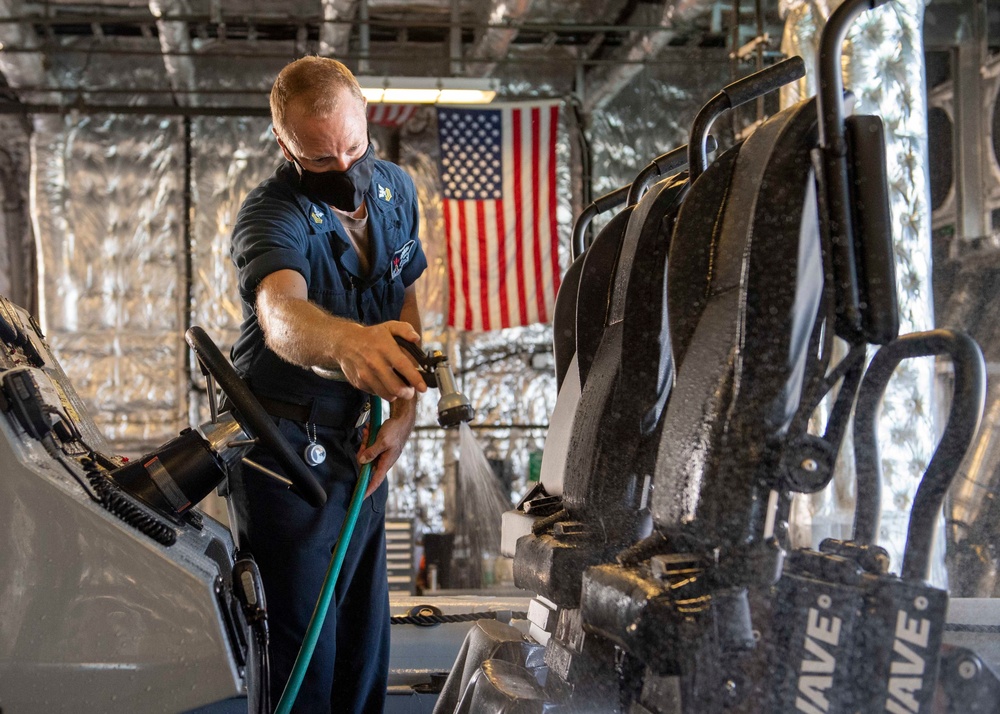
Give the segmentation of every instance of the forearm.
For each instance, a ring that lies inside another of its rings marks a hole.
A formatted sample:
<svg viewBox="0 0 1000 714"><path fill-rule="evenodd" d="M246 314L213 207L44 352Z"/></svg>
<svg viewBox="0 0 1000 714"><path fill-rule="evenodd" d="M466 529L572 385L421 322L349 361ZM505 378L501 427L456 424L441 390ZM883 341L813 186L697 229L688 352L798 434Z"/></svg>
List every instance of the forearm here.
<svg viewBox="0 0 1000 714"><path fill-rule="evenodd" d="M352 338L352 333L362 328L357 323L331 315L307 300L280 294L262 292L258 296L258 315L268 348L285 361L306 368L316 365L329 366L337 363L339 345Z"/></svg>
<svg viewBox="0 0 1000 714"><path fill-rule="evenodd" d="M411 425L415 424L416 418L417 395L412 399L398 399L390 403L390 418L397 419L403 421L408 421Z"/></svg>
<svg viewBox="0 0 1000 714"><path fill-rule="evenodd" d="M421 317L415 293L415 286L410 286L407 291L400 314L400 321L410 323L418 334L422 334L422 324Z"/></svg>
<svg viewBox="0 0 1000 714"><path fill-rule="evenodd" d="M420 313L416 295L416 288L414 283L406 288L403 304L400 313L400 320L410 324L418 334L422 334L422 326ZM416 422L416 408L419 392L416 392L412 400L397 400L390 405L390 416L395 419L409 419L411 426Z"/></svg>
<svg viewBox="0 0 1000 714"><path fill-rule="evenodd" d="M416 343L420 337L411 324L397 320L366 326L329 314L309 301L306 281L297 271L281 270L270 274L261 281L256 293L257 316L264 334L265 344L282 359L304 368L315 366L340 369L347 381L357 388L380 396L390 401L413 398L414 391L423 391L427 386L413 362L396 342L397 337ZM415 301L409 291L406 297Z"/></svg>

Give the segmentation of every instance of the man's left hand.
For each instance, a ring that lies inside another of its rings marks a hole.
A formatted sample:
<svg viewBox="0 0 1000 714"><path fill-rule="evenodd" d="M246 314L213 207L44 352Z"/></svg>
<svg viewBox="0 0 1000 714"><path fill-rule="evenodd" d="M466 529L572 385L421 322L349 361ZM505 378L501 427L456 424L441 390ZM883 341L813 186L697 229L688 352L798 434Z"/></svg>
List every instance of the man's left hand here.
<svg viewBox="0 0 1000 714"><path fill-rule="evenodd" d="M398 400L393 403L395 413L380 426L375 443L368 447L363 446L358 453L358 462L363 465L373 461L371 477L365 497L370 496L381 484L390 468L398 459L415 423L416 415L416 399L411 400ZM367 425L364 432L363 444L367 443L369 431Z"/></svg>

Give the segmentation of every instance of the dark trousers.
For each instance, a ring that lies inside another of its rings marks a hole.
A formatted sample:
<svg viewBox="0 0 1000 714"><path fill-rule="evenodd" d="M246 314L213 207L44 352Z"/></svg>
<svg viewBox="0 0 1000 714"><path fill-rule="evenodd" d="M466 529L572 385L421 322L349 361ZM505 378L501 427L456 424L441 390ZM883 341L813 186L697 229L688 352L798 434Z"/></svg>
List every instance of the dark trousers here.
<svg viewBox="0 0 1000 714"><path fill-rule="evenodd" d="M360 438L357 430L322 427L317 428L317 439L327 450L326 462L310 469L328 494L328 502L316 510L282 484L248 467L244 467L243 495L236 500L248 544L242 544L257 560L264 586L270 630L271 690L272 706L276 706L287 683L322 586L359 473L356 455ZM362 506L320 637L292 711L312 714L321 712L381 714L385 703L389 657L389 616L385 545L384 510L388 488L386 481ZM277 418L278 427L297 453L302 453L308 441L303 423ZM281 473L280 468L265 448L255 448L249 458Z"/></svg>

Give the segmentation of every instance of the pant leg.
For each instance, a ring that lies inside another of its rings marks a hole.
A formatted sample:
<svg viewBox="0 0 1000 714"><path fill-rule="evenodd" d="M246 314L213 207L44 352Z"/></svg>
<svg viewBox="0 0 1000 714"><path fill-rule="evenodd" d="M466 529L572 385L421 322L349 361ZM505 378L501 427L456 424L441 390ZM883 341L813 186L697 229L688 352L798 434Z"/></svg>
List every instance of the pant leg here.
<svg viewBox="0 0 1000 714"><path fill-rule="evenodd" d="M258 562L265 591L270 629L271 686L272 706L277 704L291 673L330 563L333 549L342 527L357 478L355 431L320 427L317 432L320 441L327 449L327 461L311 470L328 495L327 503L316 510L282 484L248 468L244 469L244 502L237 505L247 524L248 548ZM339 711L330 701L337 648L338 602L347 585L343 575L357 570L356 560L362 550L352 545L348 552L335 595L297 697L293 712L316 712ZM278 418L277 425L297 453L301 453L308 442L303 424ZM281 469L266 449L256 448L250 458L281 473ZM370 519L359 518L358 532L365 533ZM366 499L361 512L371 511L370 499Z"/></svg>
<svg viewBox="0 0 1000 714"><path fill-rule="evenodd" d="M388 487L384 482L364 504L352 546L356 551L351 559L353 566L352 572L343 574L345 590L338 589L337 642L336 660L331 698L333 712L348 714L381 714L384 708L388 681L390 624L386 558L384 511Z"/></svg>

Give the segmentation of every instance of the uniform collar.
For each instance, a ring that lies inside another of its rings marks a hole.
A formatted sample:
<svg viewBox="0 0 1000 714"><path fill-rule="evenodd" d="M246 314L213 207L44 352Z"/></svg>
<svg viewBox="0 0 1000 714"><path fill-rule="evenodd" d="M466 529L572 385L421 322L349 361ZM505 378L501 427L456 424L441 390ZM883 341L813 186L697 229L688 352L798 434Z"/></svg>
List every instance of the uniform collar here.
<svg viewBox="0 0 1000 714"><path fill-rule="evenodd" d="M388 242L389 235L399 222L394 210L399 204L398 186L379 165L377 160L370 187L365 198L368 215L368 226L371 254L370 275L362 278L358 257L340 221L330 207L323 203L312 201L298 189L298 174L292 162L286 162L279 170L286 172L286 179L292 186L295 199L305 217L311 235L332 234L334 247L338 252L341 265L365 287L371 284L388 270L392 256Z"/></svg>

